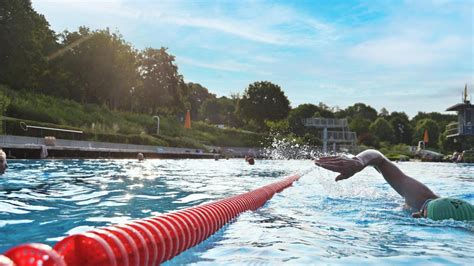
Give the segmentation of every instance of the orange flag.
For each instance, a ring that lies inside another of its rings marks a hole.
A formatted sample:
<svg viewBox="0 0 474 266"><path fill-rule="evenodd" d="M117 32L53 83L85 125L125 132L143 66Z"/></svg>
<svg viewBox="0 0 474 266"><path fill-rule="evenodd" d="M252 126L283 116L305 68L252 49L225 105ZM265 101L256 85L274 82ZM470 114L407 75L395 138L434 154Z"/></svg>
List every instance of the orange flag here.
<svg viewBox="0 0 474 266"><path fill-rule="evenodd" d="M185 119L184 128L189 129L191 129L191 119L190 112L188 109L186 115Z"/></svg>
<svg viewBox="0 0 474 266"><path fill-rule="evenodd" d="M424 136L423 140L426 144L427 143L429 142L429 138L427 129L425 129L424 132Z"/></svg>

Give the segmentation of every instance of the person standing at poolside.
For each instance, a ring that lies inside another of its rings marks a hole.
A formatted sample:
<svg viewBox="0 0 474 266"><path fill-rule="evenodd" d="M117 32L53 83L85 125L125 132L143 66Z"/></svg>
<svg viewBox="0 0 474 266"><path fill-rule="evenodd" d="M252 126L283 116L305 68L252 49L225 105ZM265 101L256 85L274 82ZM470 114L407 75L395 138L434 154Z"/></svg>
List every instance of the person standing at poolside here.
<svg viewBox="0 0 474 266"><path fill-rule="evenodd" d="M430 190L427 186L402 172L396 165L389 160L381 153L375 150L367 150L352 158L344 156L322 157L314 161L317 166L339 173L335 180L336 181L347 179L368 166L373 166L382 174L385 179L396 192L405 198L406 204L418 211L411 214L413 218L429 218L433 220L442 220L446 219L463 220L474 220L474 205L462 200L451 198L444 198L440 197Z"/></svg>
<svg viewBox="0 0 474 266"><path fill-rule="evenodd" d="M5 170L8 168L7 160L5 152L1 149L0 150L0 175L4 174Z"/></svg>

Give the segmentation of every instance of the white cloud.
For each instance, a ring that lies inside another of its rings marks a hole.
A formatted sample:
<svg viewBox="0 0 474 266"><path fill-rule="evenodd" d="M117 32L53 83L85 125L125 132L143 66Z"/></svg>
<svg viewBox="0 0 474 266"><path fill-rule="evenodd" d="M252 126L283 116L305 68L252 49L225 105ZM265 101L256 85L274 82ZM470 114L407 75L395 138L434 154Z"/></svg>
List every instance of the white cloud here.
<svg viewBox="0 0 474 266"><path fill-rule="evenodd" d="M315 9L302 9L298 2L290 4L259 1L156 1L88 0L50 1L32 0L36 10L44 14L58 32L68 28L73 31L80 25L87 25L94 29L107 27L116 28L124 34L126 40L139 47L152 47L167 46L174 55L184 76L204 85L214 92L225 88L240 91L248 84L256 80L269 79L287 89L293 104L323 100L330 104L353 103L357 101L388 106L392 110L404 104L399 99L407 93L419 103L407 105L404 111L429 110L432 106L419 101L417 95L426 95L435 100L438 91L444 88L453 88L473 80L474 38L472 34L472 3L459 1L442 1L438 4L424 1L372 2L361 3L354 7L352 3L341 4L348 9L330 9L333 13L323 14L314 8L321 3L305 4ZM438 106L444 106L440 97Z"/></svg>
<svg viewBox="0 0 474 266"><path fill-rule="evenodd" d="M178 25L199 28L205 28L218 31L252 41L270 44L278 44L276 45L286 44L285 38L284 38L278 34L272 33L268 31L258 29L258 28L239 21L233 21L229 19L210 18L188 17L164 16L159 21Z"/></svg>
<svg viewBox="0 0 474 266"><path fill-rule="evenodd" d="M158 25L172 25L211 30L240 38L244 40L273 45L300 46L314 45L328 39L332 39L333 27L328 24L295 12L283 6L253 3L249 9L248 4L239 5L235 13L242 14L250 10L259 16L237 16L228 10L222 10L218 8L208 9L201 7L198 3L182 2L136 2L136 3L118 0L96 1L81 1L77 0L61 1L52 1L36 0L35 4L75 11L90 13L91 17L109 15L117 16L117 21L123 18L132 19L131 23L143 22Z"/></svg>
<svg viewBox="0 0 474 266"><path fill-rule="evenodd" d="M210 69L226 71L235 72L246 72L242 70L245 68L248 68L248 66L228 62L222 63L208 63L204 62L201 60L196 60L189 58L183 57L181 56L176 59L178 63L178 64L182 64L187 65Z"/></svg>
<svg viewBox="0 0 474 266"><path fill-rule="evenodd" d="M355 58L364 60L370 63L380 64L390 66L403 66L426 65L434 64L446 60L451 60L456 59L456 52L463 48L465 43L462 39L456 36L448 36L435 40L429 40L408 36L398 36L396 37L383 37L379 39L369 40L356 45L349 50L349 55Z"/></svg>

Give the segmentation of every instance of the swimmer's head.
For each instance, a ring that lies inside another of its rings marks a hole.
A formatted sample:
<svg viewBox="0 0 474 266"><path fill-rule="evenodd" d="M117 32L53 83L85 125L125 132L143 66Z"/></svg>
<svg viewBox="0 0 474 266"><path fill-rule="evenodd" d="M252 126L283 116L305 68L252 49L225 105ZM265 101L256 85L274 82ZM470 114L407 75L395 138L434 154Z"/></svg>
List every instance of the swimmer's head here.
<svg viewBox="0 0 474 266"><path fill-rule="evenodd" d="M255 163L255 161L253 157L249 158L248 157L247 161L250 165L254 165Z"/></svg>
<svg viewBox="0 0 474 266"><path fill-rule="evenodd" d="M425 217L434 220L439 220L452 219L460 221L467 221L474 220L474 206L468 202L462 200L450 198L438 198L431 201L426 204L425 213Z"/></svg>
<svg viewBox="0 0 474 266"><path fill-rule="evenodd" d="M0 174L4 174L4 173L8 166L5 152L4 151L0 149Z"/></svg>
<svg viewBox="0 0 474 266"><path fill-rule="evenodd" d="M137 158L139 161L143 161L144 160L144 156L143 153L139 153L137 154Z"/></svg>

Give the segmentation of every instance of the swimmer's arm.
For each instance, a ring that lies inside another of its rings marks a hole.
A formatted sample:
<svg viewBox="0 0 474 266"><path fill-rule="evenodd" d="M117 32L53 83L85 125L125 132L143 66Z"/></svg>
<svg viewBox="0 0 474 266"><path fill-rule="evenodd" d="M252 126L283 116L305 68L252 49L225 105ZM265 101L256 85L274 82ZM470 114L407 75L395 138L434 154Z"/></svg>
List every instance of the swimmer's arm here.
<svg viewBox="0 0 474 266"><path fill-rule="evenodd" d="M433 193L427 186L413 178L408 176L399 169L394 163L389 160L381 153L375 150L367 150L355 156L362 164L364 168L367 166L373 166L382 174L385 179L395 191L405 198L407 204L416 209L420 209L425 201L428 199L437 198L438 196Z"/></svg>

